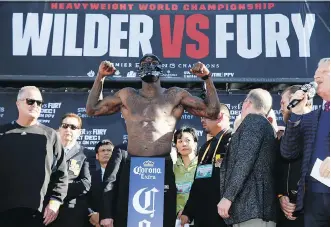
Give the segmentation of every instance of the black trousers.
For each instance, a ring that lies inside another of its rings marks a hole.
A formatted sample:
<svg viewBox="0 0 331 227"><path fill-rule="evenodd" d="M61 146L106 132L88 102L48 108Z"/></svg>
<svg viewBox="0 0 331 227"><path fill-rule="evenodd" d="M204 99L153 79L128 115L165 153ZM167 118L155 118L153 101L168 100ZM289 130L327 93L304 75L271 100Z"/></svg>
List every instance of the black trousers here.
<svg viewBox="0 0 331 227"><path fill-rule="evenodd" d="M304 217L303 215L299 215L296 220L291 220L287 219L282 211L280 211L277 222L277 227L304 227Z"/></svg>
<svg viewBox="0 0 331 227"><path fill-rule="evenodd" d="M16 208L3 212L0 213L0 226L3 227L44 227L43 220L43 216L39 211L27 208Z"/></svg>
<svg viewBox="0 0 331 227"><path fill-rule="evenodd" d="M165 183L168 187L165 188L164 199L164 210L163 223L163 227L174 227L176 220L176 192L175 177L173 171L173 164L172 160L167 158L165 162ZM129 157L122 169L118 174L120 174L120 178L118 188L118 193L116 215L114 219L114 226L119 227L127 227L128 206L129 198L129 188L130 166L130 162Z"/></svg>
<svg viewBox="0 0 331 227"><path fill-rule="evenodd" d="M48 226L51 227L84 227L88 221L88 216L87 207L81 207L69 208L66 203L65 205L60 206L59 214L55 221Z"/></svg>
<svg viewBox="0 0 331 227"><path fill-rule="evenodd" d="M304 206L304 226L307 227L330 227L330 194L328 193L318 193L310 192L308 189L306 192L306 196Z"/></svg>

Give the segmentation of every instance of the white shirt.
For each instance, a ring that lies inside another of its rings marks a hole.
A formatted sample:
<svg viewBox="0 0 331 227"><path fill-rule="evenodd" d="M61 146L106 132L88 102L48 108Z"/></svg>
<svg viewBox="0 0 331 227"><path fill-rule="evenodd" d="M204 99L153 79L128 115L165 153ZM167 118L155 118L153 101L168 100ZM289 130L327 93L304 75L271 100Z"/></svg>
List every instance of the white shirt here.
<svg viewBox="0 0 331 227"><path fill-rule="evenodd" d="M102 176L101 181L103 181L104 174L105 170L105 168L101 167L101 178Z"/></svg>
<svg viewBox="0 0 331 227"><path fill-rule="evenodd" d="M323 100L322 106L322 110L326 109L325 108L325 103L328 101Z"/></svg>
<svg viewBox="0 0 331 227"><path fill-rule="evenodd" d="M64 148L65 155L67 155L70 150L74 147L75 143L70 143L65 147Z"/></svg>

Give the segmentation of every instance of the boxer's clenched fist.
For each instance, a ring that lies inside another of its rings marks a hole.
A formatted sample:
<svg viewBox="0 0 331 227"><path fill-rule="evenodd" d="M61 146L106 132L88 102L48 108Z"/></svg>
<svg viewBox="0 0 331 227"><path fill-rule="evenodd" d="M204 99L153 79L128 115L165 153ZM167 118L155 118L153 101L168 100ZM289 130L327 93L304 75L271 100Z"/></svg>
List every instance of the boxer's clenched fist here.
<svg viewBox="0 0 331 227"><path fill-rule="evenodd" d="M208 75L210 73L208 69L203 63L199 62L197 62L197 64L196 62L191 70L190 68L190 72L199 77L202 77Z"/></svg>
<svg viewBox="0 0 331 227"><path fill-rule="evenodd" d="M98 74L103 78L110 75L113 75L116 70L116 67L115 69L114 64L109 61L105 61L101 62L101 63L99 67Z"/></svg>

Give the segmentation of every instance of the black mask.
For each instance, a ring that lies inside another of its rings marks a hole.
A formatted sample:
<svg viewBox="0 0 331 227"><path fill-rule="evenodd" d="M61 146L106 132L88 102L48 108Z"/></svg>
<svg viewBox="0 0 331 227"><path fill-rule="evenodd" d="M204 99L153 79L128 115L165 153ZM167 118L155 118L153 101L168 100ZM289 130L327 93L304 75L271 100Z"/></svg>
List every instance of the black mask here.
<svg viewBox="0 0 331 227"><path fill-rule="evenodd" d="M138 69L138 74L143 81L147 83L153 83L157 81L162 73L162 64L160 60L156 55L150 54L146 54L141 58L140 63L140 65Z"/></svg>

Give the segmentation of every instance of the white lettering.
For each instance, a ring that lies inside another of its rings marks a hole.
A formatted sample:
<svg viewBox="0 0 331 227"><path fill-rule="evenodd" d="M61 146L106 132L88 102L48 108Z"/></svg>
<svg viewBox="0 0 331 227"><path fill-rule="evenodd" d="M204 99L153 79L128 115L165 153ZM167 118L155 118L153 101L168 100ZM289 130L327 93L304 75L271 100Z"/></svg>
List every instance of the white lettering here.
<svg viewBox="0 0 331 227"><path fill-rule="evenodd" d="M63 54L63 44L65 28L65 14L55 14L54 21L53 35L52 48L52 56L62 56Z"/></svg>
<svg viewBox="0 0 331 227"><path fill-rule="evenodd" d="M152 174L161 174L162 172L160 168L150 168L146 167L136 166L135 168L134 166L133 172L138 175L147 173Z"/></svg>
<svg viewBox="0 0 331 227"><path fill-rule="evenodd" d="M100 14L87 14L86 17L85 27L84 46L84 56L102 56L106 54L108 50L108 46L109 24L109 20L107 16ZM97 46L95 48L95 40L96 36L98 38L97 42ZM96 26L98 23L98 29L96 33Z"/></svg>
<svg viewBox="0 0 331 227"><path fill-rule="evenodd" d="M60 108L62 103L48 103L48 108L56 108L54 109Z"/></svg>
<svg viewBox="0 0 331 227"><path fill-rule="evenodd" d="M23 31L23 13L14 13L12 22L13 36L13 56L26 56L29 48L30 40L31 42L32 56L46 56L52 26L53 14L44 13L42 19L40 32L39 29L39 15L36 13L28 13L25 25L24 32Z"/></svg>
<svg viewBox="0 0 331 227"><path fill-rule="evenodd" d="M304 25L301 16L301 14L292 14L291 16L291 20L297 36L299 43L299 56L302 57L310 57L310 40L314 26L315 22L315 14L306 14L305 22Z"/></svg>
<svg viewBox="0 0 331 227"><path fill-rule="evenodd" d="M277 44L278 46L281 57L290 57L290 49L288 44L287 39L289 35L289 19L285 16L281 14L269 14L265 15L265 33L266 57L277 57ZM279 28L278 30L277 28L277 23Z"/></svg>
<svg viewBox="0 0 331 227"><path fill-rule="evenodd" d="M127 39L127 31L122 31L121 28L122 23L127 23L128 21L128 15L126 14L113 14L111 19L110 32L110 38L109 55L112 56L123 57L127 57L127 49L121 49L121 40L123 39Z"/></svg>
<svg viewBox="0 0 331 227"><path fill-rule="evenodd" d="M93 129L93 135L105 135L107 131L107 129Z"/></svg>
<svg viewBox="0 0 331 227"><path fill-rule="evenodd" d="M251 30L249 33L248 30L247 15L238 15L237 18L237 50L239 55L244 58L249 59L255 58L259 56L262 52L262 32L261 19L261 15L251 15L251 23L250 28L251 26ZM251 35L251 45L248 45L248 38L249 35ZM248 46L252 46L251 47L250 50Z"/></svg>
<svg viewBox="0 0 331 227"><path fill-rule="evenodd" d="M233 15L216 15L216 33L215 31L216 37L216 58L226 58L227 56L227 41L234 40L234 33L228 33L227 30L227 24L229 23L233 23L234 21Z"/></svg>
<svg viewBox="0 0 331 227"><path fill-rule="evenodd" d="M134 15L130 16L129 49L129 57L139 57L139 48L141 45L142 53L144 54L153 52L150 40L152 38L153 34L153 22L152 18L146 15ZM142 25L142 33L140 32L141 28L141 23Z"/></svg>
<svg viewBox="0 0 331 227"><path fill-rule="evenodd" d="M144 219L144 220L139 222L139 227L151 227L151 222L148 221Z"/></svg>

